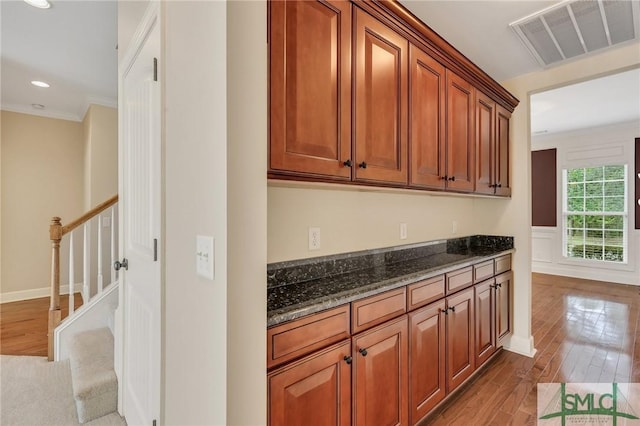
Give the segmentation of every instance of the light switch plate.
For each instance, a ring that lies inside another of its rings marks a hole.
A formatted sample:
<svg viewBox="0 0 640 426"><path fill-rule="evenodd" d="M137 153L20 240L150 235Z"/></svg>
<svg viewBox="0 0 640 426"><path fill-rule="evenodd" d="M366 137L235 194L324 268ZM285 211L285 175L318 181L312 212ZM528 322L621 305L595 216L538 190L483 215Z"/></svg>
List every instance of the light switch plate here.
<svg viewBox="0 0 640 426"><path fill-rule="evenodd" d="M214 280L214 262L215 258L214 247L214 238L209 236L202 236L198 235L196 243L196 260L197 274L207 279Z"/></svg>

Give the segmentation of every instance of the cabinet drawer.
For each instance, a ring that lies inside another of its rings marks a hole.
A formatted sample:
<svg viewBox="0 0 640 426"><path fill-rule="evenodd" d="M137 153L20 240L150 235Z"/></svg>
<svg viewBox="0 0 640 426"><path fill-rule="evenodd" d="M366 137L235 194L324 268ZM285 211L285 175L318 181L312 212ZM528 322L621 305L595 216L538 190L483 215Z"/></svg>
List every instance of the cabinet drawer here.
<svg viewBox="0 0 640 426"><path fill-rule="evenodd" d="M457 291L470 286L473 284L473 268L474 267L471 266L455 271L446 274L446 289L447 295Z"/></svg>
<svg viewBox="0 0 640 426"><path fill-rule="evenodd" d="M495 259L495 274L497 275L507 271L511 270L511 256L512 255L508 254L507 255L501 256Z"/></svg>
<svg viewBox="0 0 640 426"><path fill-rule="evenodd" d="M425 305L431 302L439 299L445 296L445 280L444 275L441 275L409 285L407 288L407 307L409 311Z"/></svg>
<svg viewBox="0 0 640 426"><path fill-rule="evenodd" d="M406 312L406 296L405 287L404 287L373 296L352 303L352 333L357 333L364 330L400 315Z"/></svg>
<svg viewBox="0 0 640 426"><path fill-rule="evenodd" d="M474 276L474 283L477 283L486 279L494 276L494 260L493 259L474 265L473 264Z"/></svg>
<svg viewBox="0 0 640 426"><path fill-rule="evenodd" d="M349 326L350 322L349 305L345 305L340 307L309 316L267 329L267 367L269 368L302 356L321 348L349 337Z"/></svg>

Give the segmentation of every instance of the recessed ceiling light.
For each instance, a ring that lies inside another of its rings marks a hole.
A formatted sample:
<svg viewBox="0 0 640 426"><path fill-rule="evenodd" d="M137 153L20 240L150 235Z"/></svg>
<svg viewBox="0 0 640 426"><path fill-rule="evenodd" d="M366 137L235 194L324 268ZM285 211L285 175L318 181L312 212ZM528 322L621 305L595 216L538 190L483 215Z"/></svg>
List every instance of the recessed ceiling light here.
<svg viewBox="0 0 640 426"><path fill-rule="evenodd" d="M26 3L34 7L43 9L47 9L51 7L51 5L48 0L24 0Z"/></svg>
<svg viewBox="0 0 640 426"><path fill-rule="evenodd" d="M37 104L36 103L32 104L32 106L34 109L44 109L45 107L45 106L41 104Z"/></svg>
<svg viewBox="0 0 640 426"><path fill-rule="evenodd" d="M40 81L34 80L35 81L31 81L31 84L36 86L39 87L45 88L49 88L50 86L48 83Z"/></svg>

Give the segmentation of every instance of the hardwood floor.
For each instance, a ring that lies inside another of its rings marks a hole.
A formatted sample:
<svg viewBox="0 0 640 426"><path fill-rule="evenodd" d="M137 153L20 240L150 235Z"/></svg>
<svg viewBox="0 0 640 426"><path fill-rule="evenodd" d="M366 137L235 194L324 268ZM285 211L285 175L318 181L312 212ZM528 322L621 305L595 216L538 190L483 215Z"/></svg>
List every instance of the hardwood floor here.
<svg viewBox="0 0 640 426"><path fill-rule="evenodd" d="M537 383L554 382L598 382L609 383L614 381L620 383L640 383L640 287L615 284L533 273L532 278L532 331L537 352L534 358L530 358L505 351L500 352L481 373L424 421L421 425L536 425Z"/></svg>
<svg viewBox="0 0 640 426"><path fill-rule="evenodd" d="M0 354L7 355L24 355L47 356L47 342L48 314L50 299L47 297L23 301L0 304ZM68 296L62 294L61 299L62 319L68 315ZM76 309L83 304L80 293L75 293L75 305Z"/></svg>

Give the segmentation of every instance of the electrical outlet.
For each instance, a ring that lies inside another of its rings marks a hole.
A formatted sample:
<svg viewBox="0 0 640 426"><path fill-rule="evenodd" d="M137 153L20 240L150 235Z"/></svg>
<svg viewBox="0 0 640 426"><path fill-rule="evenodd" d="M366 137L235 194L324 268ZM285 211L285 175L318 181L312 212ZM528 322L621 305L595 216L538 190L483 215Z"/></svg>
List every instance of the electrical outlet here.
<svg viewBox="0 0 640 426"><path fill-rule="evenodd" d="M452 234L456 234L457 232L458 225L456 220L452 221Z"/></svg>
<svg viewBox="0 0 640 426"><path fill-rule="evenodd" d="M308 246L309 250L319 250L321 247L320 228L316 227L310 227L308 230Z"/></svg>
<svg viewBox="0 0 640 426"><path fill-rule="evenodd" d="M407 239L407 224L405 223L400 223L400 239L405 240L403 239Z"/></svg>

